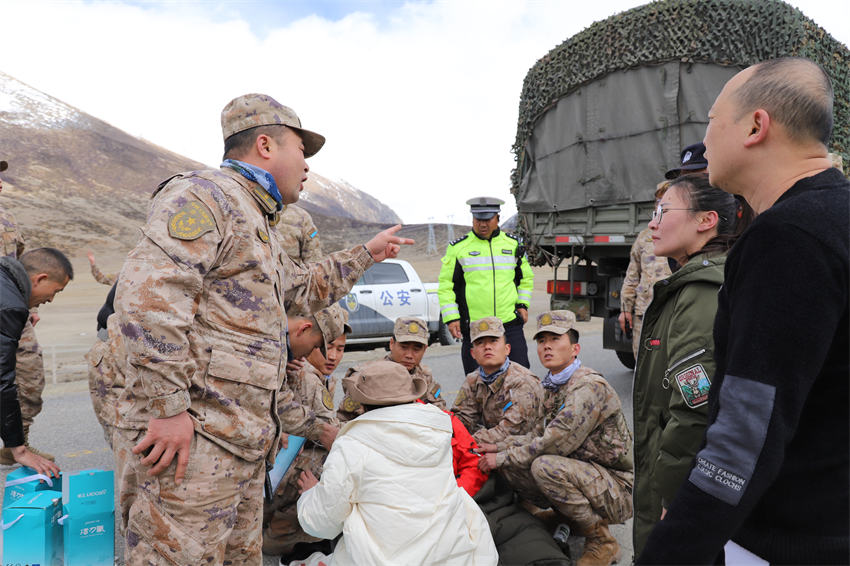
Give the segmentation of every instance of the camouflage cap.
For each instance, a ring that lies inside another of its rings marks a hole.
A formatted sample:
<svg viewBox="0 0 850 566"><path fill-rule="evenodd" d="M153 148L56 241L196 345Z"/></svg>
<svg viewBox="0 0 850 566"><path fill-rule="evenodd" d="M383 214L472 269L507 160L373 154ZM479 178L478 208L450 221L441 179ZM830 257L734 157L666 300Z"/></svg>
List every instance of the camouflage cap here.
<svg viewBox="0 0 850 566"><path fill-rule="evenodd" d="M351 399L362 404L384 406L410 403L423 396L427 390L427 383L423 377L411 375L404 366L388 360L379 360L365 363L350 369L343 380L344 389Z"/></svg>
<svg viewBox="0 0 850 566"><path fill-rule="evenodd" d="M8 162L4 160L0 160L0 172L5 171L8 167Z"/></svg>
<svg viewBox="0 0 850 566"><path fill-rule="evenodd" d="M477 197L467 201L466 204L469 205L474 218L482 220L486 220L491 218L500 212L500 208L504 201L500 199L492 197Z"/></svg>
<svg viewBox="0 0 850 566"><path fill-rule="evenodd" d="M561 335L574 328L576 324L576 316L572 311L564 310L555 310L542 313L537 318L537 329L533 337L535 340L541 333L550 332L556 334Z"/></svg>
<svg viewBox="0 0 850 566"><path fill-rule="evenodd" d="M415 342L423 344L427 346L429 343L429 335L427 323L421 319L414 317L400 317L396 319L393 332L394 337L397 342Z"/></svg>
<svg viewBox="0 0 850 566"><path fill-rule="evenodd" d="M505 333L502 321L497 317L486 317L470 323L470 336L472 342L482 337L492 336L493 337L499 337L504 336Z"/></svg>
<svg viewBox="0 0 850 566"><path fill-rule="evenodd" d="M305 147L304 156L310 157L318 152L325 142L324 136L302 128L300 119L292 109L281 104L268 95L252 93L240 96L229 102L221 112L221 123L224 140L235 134L251 128L267 125L284 125L293 129L299 134Z"/></svg>
<svg viewBox="0 0 850 566"><path fill-rule="evenodd" d="M348 317L346 312L338 303L334 303L333 305L317 312L313 316L323 336L323 341L320 347L323 356L327 357L327 350L332 342L347 332L351 332L351 328L347 322Z"/></svg>

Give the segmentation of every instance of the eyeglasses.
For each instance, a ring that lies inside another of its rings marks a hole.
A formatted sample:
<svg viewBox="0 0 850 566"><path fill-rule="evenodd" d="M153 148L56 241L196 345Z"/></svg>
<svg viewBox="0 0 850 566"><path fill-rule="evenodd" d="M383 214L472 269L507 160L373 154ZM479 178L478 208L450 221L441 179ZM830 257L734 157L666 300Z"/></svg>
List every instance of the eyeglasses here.
<svg viewBox="0 0 850 566"><path fill-rule="evenodd" d="M660 223L665 212L677 210L692 211L696 211L696 209L690 208L664 208L659 204L656 208L652 213L652 220L656 221L656 223Z"/></svg>

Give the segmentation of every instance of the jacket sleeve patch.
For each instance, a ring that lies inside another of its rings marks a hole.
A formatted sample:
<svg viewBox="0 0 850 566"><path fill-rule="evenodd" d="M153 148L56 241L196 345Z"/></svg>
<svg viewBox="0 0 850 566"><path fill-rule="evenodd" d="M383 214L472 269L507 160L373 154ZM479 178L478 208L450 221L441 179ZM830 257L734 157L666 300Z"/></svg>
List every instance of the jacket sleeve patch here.
<svg viewBox="0 0 850 566"><path fill-rule="evenodd" d="M204 234L213 230L216 225L211 213L200 201L192 200L186 204L174 214L170 218L168 224L169 234L174 238L185 240L195 240Z"/></svg>
<svg viewBox="0 0 850 566"><path fill-rule="evenodd" d="M322 402L325 407L330 410L334 410L334 405L332 397L327 389L323 389L322 394Z"/></svg>
<svg viewBox="0 0 850 566"><path fill-rule="evenodd" d="M696 364L676 374L675 379L683 399L689 408L695 408L707 403L709 394L710 384L709 378L702 364Z"/></svg>
<svg viewBox="0 0 850 566"><path fill-rule="evenodd" d="M775 402L776 388L772 385L726 374L718 394L719 408L717 418L706 431L705 447L696 455L696 463L690 472L689 481L706 493L734 506L739 503L750 481L756 464L763 450Z"/></svg>

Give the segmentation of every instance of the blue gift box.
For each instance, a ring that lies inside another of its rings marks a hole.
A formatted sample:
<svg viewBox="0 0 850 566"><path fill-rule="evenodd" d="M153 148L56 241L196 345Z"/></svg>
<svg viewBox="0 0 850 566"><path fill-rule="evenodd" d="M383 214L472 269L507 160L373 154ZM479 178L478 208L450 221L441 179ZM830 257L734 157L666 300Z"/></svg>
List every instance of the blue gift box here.
<svg viewBox="0 0 850 566"><path fill-rule="evenodd" d="M63 477L62 488L62 499L63 515L59 522L62 526L64 542L64 566L114 566L114 471L84 470L71 475L67 474Z"/></svg>
<svg viewBox="0 0 850 566"><path fill-rule="evenodd" d="M3 509L2 514L3 544L3 564L25 564L35 566L54 566L63 564L62 529L58 522L62 512L61 500L62 496L61 492L49 490L41 490L27 494Z"/></svg>
<svg viewBox="0 0 850 566"><path fill-rule="evenodd" d="M3 509L16 502L27 494L43 490L50 490L59 491L61 483L61 478L51 478L47 476L39 474L33 469L26 467L20 467L9 473L6 477L3 502Z"/></svg>

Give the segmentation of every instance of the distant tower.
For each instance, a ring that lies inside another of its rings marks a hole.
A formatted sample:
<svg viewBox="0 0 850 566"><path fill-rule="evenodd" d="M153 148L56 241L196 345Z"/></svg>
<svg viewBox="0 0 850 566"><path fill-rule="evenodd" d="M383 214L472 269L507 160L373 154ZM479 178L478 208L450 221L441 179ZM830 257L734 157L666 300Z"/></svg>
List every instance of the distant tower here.
<svg viewBox="0 0 850 566"><path fill-rule="evenodd" d="M448 215L447 234L447 241L450 243L455 239L453 227L453 220L454 214Z"/></svg>
<svg viewBox="0 0 850 566"><path fill-rule="evenodd" d="M428 240L426 252L426 255L436 255L437 251L434 228L433 225L433 217L429 217L428 232Z"/></svg>

